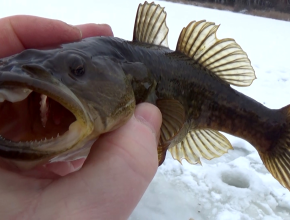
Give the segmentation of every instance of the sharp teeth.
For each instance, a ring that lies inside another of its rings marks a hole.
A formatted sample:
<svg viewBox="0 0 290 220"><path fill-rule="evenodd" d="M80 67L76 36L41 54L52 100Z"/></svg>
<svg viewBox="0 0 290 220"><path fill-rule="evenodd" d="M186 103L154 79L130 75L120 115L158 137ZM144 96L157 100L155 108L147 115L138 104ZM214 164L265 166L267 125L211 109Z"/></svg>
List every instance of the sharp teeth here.
<svg viewBox="0 0 290 220"><path fill-rule="evenodd" d="M47 97L47 96L43 94L41 95L40 108L40 113L41 121L44 128L46 125L46 124L48 117L48 112Z"/></svg>
<svg viewBox="0 0 290 220"><path fill-rule="evenodd" d="M60 136L58 132L57 137L53 137L53 135L50 139L45 137L44 139L38 140L34 139L36 140L24 141L20 141L16 143L20 146L34 145L37 144L43 144L48 143L54 141L54 139ZM4 141L11 143L13 142L11 140L7 140L2 136L0 134L0 142L1 140Z"/></svg>
<svg viewBox="0 0 290 220"><path fill-rule="evenodd" d="M6 100L12 102L16 102L24 100L32 91L32 90L26 88L11 86L2 86L4 87L0 88L0 102L4 102Z"/></svg>

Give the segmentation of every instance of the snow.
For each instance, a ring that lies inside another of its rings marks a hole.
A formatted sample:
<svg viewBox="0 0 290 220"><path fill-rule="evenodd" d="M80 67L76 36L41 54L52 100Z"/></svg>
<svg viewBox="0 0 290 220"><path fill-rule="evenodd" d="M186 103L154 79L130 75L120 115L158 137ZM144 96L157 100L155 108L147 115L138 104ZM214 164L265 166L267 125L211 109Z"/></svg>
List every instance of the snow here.
<svg viewBox="0 0 290 220"><path fill-rule="evenodd" d="M290 192L284 188L271 176L262 163L256 150L248 143L241 139L227 135L234 148L227 154L211 161L202 160L203 165L191 165L184 161L182 166L168 154L164 163L158 170L156 175L142 199L130 217L131 220L161 219L184 219L205 220L209 219L224 220L274 220L290 219ZM290 41L290 22L281 21L234 13L162 1L155 2L165 7L167 12L167 24L170 30L169 35L169 44L171 49L175 49L176 43L181 29L191 21L205 19L221 25L217 34L218 38L230 37L235 39L247 53L256 72L257 78L250 87L236 89L253 98L270 108L280 108L290 103ZM72 1L64 1L52 0L48 1L26 0L0 0L2 17L18 14L26 14L35 15L62 20L71 24L92 23L107 23L112 26L115 36L130 40L132 36L135 15L139 1L135 0L127 1L96 1L92 0Z"/></svg>

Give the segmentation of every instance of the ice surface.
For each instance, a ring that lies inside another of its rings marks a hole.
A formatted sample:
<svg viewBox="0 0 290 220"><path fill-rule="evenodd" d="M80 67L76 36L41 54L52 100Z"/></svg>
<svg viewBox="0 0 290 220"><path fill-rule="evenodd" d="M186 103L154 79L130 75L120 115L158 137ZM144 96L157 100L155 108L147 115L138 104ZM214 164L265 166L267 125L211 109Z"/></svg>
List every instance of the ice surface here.
<svg viewBox="0 0 290 220"><path fill-rule="evenodd" d="M274 220L290 219L290 192L284 188L271 176L262 163L255 149L248 143L240 139L227 135L235 149L220 158L209 161L202 160L203 166L198 165L194 166L184 161L182 166L168 154L165 162L159 169L151 184L140 202L130 217L131 220L162 219L171 220L205 220L209 219L224 220ZM155 1L163 6L167 12L167 24L169 28L169 47L174 50L180 32L190 21L204 19L221 24L217 35L219 39L227 37L234 38L247 53L256 72L257 78L249 88L235 88L271 108L280 108L290 103L290 23L286 22L241 14L161 1ZM17 14L30 14L62 20L71 24L92 23L107 23L112 26L115 36L130 40L132 37L135 15L139 1L135 0L127 1L97 1L93 0L73 1L64 1L52 0L48 1L26 0L0 0L2 17Z"/></svg>

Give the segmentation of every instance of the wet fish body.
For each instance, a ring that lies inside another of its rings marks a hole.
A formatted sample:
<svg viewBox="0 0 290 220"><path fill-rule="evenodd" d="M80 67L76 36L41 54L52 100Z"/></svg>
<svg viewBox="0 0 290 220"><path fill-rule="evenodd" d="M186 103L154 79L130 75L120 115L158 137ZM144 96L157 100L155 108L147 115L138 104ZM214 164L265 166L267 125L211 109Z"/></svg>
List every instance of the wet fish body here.
<svg viewBox="0 0 290 220"><path fill-rule="evenodd" d="M0 156L13 161L19 166L29 168L38 164L64 160L72 160L87 155L91 144L102 134L115 129L124 124L133 113L136 104L143 102L153 103L161 110L163 119L158 149L159 165L164 161L167 150L180 162L184 159L193 164L200 163L200 157L211 159L222 155L232 148L230 143L218 130L246 139L257 149L266 167L283 186L290 189L290 147L290 106L275 110L269 109L252 99L233 89L230 85L249 86L256 77L247 55L233 39L216 39L216 33L218 26L211 22L202 21L192 22L181 31L175 52L169 49L167 43L168 29L165 22L166 14L159 5L146 3L139 5L135 22L133 42L113 37L98 37L88 38L78 42L63 45L59 48L47 50L30 49L13 56L0 60ZM18 108L26 109L21 114ZM37 114L35 118L26 115Z"/></svg>

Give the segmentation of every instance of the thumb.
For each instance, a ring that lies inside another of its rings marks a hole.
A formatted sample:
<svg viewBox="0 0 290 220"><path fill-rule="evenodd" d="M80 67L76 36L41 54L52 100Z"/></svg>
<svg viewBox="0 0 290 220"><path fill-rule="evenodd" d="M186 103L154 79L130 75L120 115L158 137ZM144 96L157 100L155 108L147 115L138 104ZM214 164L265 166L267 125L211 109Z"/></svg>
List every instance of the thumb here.
<svg viewBox="0 0 290 220"><path fill-rule="evenodd" d="M78 177L85 181L89 190L81 188L73 189L79 193L81 190L86 199L84 206L93 207L95 215L90 217L101 219L126 219L136 206L155 174L158 166L157 153L157 147L160 127L162 119L159 109L149 103L144 103L137 106L134 114L131 118L125 125L114 131L101 136L94 145L84 165L81 170L70 176L78 175ZM78 207L78 210L88 210L84 208Z"/></svg>

